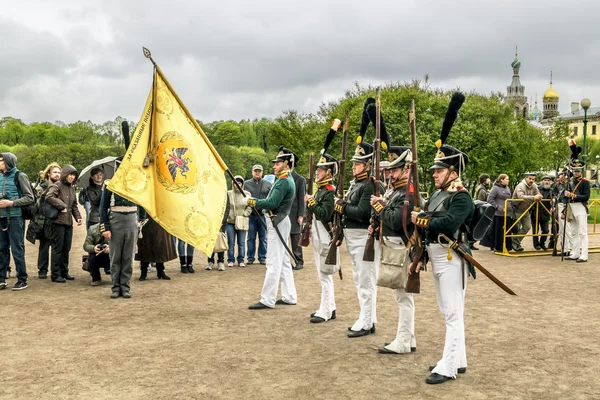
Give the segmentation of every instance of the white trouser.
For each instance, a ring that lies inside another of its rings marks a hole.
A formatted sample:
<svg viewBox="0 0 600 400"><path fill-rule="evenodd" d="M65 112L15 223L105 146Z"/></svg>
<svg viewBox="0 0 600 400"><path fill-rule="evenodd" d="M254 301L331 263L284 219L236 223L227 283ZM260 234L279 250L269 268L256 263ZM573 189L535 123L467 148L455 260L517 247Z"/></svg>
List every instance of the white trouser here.
<svg viewBox="0 0 600 400"><path fill-rule="evenodd" d="M411 353L411 347L416 347L416 339L414 333L414 323L415 307L412 293L406 293L404 289L394 289L393 294L399 306L399 318L396 338L388 345L384 348L397 353ZM400 242L402 238L392 238L384 237L386 246L395 249L400 250L405 248L404 244Z"/></svg>
<svg viewBox="0 0 600 400"><path fill-rule="evenodd" d="M568 206L571 207L572 213L574 217L572 221L567 221L567 225L571 231L572 239L572 246L570 258L580 258L584 260L588 260L588 252L587 211L585 207L582 203L572 203Z"/></svg>
<svg viewBox="0 0 600 400"><path fill-rule="evenodd" d="M283 301L293 304L297 303L297 297L292 268L289 255L285 249L270 219L266 217L267 233L267 241L268 249L266 261L266 274L261 294L261 298L260 302L269 307L274 307L275 305L279 282L281 282L281 297ZM288 216L277 225L277 227L285 241L289 237L291 226Z"/></svg>
<svg viewBox="0 0 600 400"><path fill-rule="evenodd" d="M561 247L561 251L564 252L568 251L572 248L573 236L572 232L568 223L566 225L564 219L562 217L565 207L565 203L560 203L558 204L559 226L559 231ZM564 249L562 249L563 237L564 239ZM566 227L566 233L564 232Z"/></svg>
<svg viewBox="0 0 600 400"><path fill-rule="evenodd" d="M322 245L328 245L330 241L330 237L324 225L319 221L314 218L311 230L311 234L316 266L321 286L321 300L319 309L315 313L315 315L329 321L331 317L332 313L336 308L334 289L333 275L329 275L322 273L320 267L325 264L326 256L320 255L319 250ZM339 251L338 249L337 256L336 265L340 264Z"/></svg>
<svg viewBox="0 0 600 400"><path fill-rule="evenodd" d="M344 235L348 252L350 254L353 272L353 279L357 291L360 309L359 319L352 325L351 330L356 331L370 329L377 320L376 315L377 277L380 250L378 241L375 242L375 262L367 262L363 261L364 250L368 234L366 229L344 229Z"/></svg>
<svg viewBox="0 0 600 400"><path fill-rule="evenodd" d="M432 372L448 377L455 378L458 368L467 368L464 323L464 299L466 291L466 280L468 273L466 265L461 258L455 251L451 250L452 260L448 260L448 250L446 246L442 247L440 244L432 243L427 246L427 251L432 264L432 270L438 305L440 310L444 315L446 323L446 329L445 344L442 358ZM463 275L464 277L464 290L463 287Z"/></svg>

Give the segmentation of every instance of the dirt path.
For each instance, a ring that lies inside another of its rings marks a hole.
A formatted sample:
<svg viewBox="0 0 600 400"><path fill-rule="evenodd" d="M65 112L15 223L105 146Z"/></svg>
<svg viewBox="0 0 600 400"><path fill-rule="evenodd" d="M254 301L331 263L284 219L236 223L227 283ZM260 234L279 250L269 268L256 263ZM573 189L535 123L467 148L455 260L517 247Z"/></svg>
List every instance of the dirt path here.
<svg viewBox="0 0 600 400"><path fill-rule="evenodd" d="M423 274L422 293L416 297L416 330L418 351L410 355L379 355L376 349L395 336L398 310L390 289L379 289L377 334L349 340L345 331L359 313L347 252L343 251L344 280L335 279L338 320L316 325L308 323L309 314L317 308L321 293L311 253L305 250L306 269L294 273L300 302L295 306L280 306L273 310L249 311L246 306L258 301L265 268L259 265L222 271L204 271L205 257L196 256L196 275L182 275L175 261L166 265L172 281L157 281L153 270L150 281L138 282L139 270L136 262L131 300L109 300L110 286L89 287L90 276L79 268L85 230L77 227L71 257L71 272L77 280L61 284L38 280L35 268L37 249L27 245L29 288L21 292L0 291L0 303L2 356L0 360L0 399L219 399L357 399L361 398L576 399L600 398L600 346L599 342L600 254L591 254L589 263L577 264L550 257L507 258L482 250L474 255L520 296L510 297L483 276L468 282L466 312L468 371L456 380L435 386L426 385L427 367L441 358L445 325L437 306L430 273ZM600 245L600 237L595 236L591 243Z"/></svg>

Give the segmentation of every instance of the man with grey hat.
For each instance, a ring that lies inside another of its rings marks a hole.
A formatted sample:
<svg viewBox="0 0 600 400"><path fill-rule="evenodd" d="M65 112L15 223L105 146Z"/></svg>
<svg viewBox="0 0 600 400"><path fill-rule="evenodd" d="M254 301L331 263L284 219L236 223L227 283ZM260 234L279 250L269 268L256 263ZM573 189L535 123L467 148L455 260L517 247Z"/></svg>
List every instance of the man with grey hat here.
<svg viewBox="0 0 600 400"><path fill-rule="evenodd" d="M256 241L257 235L259 240L258 249L258 260L263 266L266 262L267 246L267 242L265 226L265 218L262 214L258 217L252 213L249 218L249 225L246 250L247 260L247 264L250 265L254 263L256 254ZM259 199L266 199L270 190L272 185L263 178L263 168L261 164L257 164L252 167L252 178L244 181L243 189L250 192L252 198ZM257 218L262 218L262 222ZM259 213L262 210L258 209Z"/></svg>
<svg viewBox="0 0 600 400"><path fill-rule="evenodd" d="M534 201L538 201L543 199L535 182L536 173L532 172L525 173L525 178L517 185L513 193L512 199L521 199L522 201L513 202L515 213L514 220L517 221L516 229L513 231L515 235L525 235L532 228L531 216L530 212L526 212ZM514 251L525 251L521 244L523 240L523 236L512 237L512 244Z"/></svg>
<svg viewBox="0 0 600 400"><path fill-rule="evenodd" d="M542 181L538 188L539 191L542 196L542 202L539 203L538 207L531 207L531 221L537 221L538 228L537 231L539 235L534 235L533 240L534 248L537 250L548 250L546 243L548 239L549 229L550 216L550 211L553 207L552 179L548 174L542 177ZM532 233L536 233L536 228L534 228Z"/></svg>

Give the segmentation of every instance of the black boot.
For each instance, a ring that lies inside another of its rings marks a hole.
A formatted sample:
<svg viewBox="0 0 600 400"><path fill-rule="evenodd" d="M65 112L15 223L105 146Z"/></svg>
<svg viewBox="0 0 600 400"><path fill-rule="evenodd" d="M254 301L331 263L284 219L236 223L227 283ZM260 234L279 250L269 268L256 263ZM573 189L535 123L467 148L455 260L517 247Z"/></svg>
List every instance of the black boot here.
<svg viewBox="0 0 600 400"><path fill-rule="evenodd" d="M156 266L157 274L157 278L159 279L168 280L172 279L170 277L166 275L165 270L164 264L162 263L157 263Z"/></svg>
<svg viewBox="0 0 600 400"><path fill-rule="evenodd" d="M140 266L141 274L139 280L141 281L145 281L147 278L148 263L142 262L141 261Z"/></svg>
<svg viewBox="0 0 600 400"><path fill-rule="evenodd" d="M192 263L193 265L193 256L187 256L187 269L189 273L195 273L195 268L194 270Z"/></svg>
<svg viewBox="0 0 600 400"><path fill-rule="evenodd" d="M181 268L181 272L185 274L189 273L188 268L186 261L186 257L184 256L179 256Z"/></svg>

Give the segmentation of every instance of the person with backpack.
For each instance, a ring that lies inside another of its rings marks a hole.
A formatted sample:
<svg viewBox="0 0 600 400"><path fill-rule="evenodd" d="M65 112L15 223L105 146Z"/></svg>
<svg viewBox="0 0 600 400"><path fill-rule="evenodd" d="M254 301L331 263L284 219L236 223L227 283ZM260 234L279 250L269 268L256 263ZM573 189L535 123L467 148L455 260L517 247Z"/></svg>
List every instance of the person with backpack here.
<svg viewBox="0 0 600 400"><path fill-rule="evenodd" d="M31 185L27 176L17 169L17 157L10 152L0 153L0 290L6 289L7 285L5 281L11 253L13 257L17 274L17 281L12 290L22 290L27 288L27 274L26 270L24 236L25 230L25 216L23 211L34 202L34 196Z"/></svg>
<svg viewBox="0 0 600 400"><path fill-rule="evenodd" d="M56 183L60 180L61 168L59 164L55 162L49 164L43 173L43 180L35 187L39 198L38 203L39 207L34 220L31 222L36 222L39 227L39 231L35 238L39 240L38 263L38 279L46 279L47 277L50 257L49 256L50 247L52 242L52 222L44 213L43 205L47 193L50 186ZM31 229L31 223L27 233L29 239L29 229Z"/></svg>
<svg viewBox="0 0 600 400"><path fill-rule="evenodd" d="M62 170L60 180L55 184L51 185L46 195L46 200L50 205L59 210L58 216L52 222L52 239L51 278L52 282L60 283L64 283L68 280L74 280L75 278L69 274L69 253L71 248L73 232L73 219L76 220L77 225L82 225L83 221L78 208L77 198L74 186L79 172L71 165L65 165Z"/></svg>

